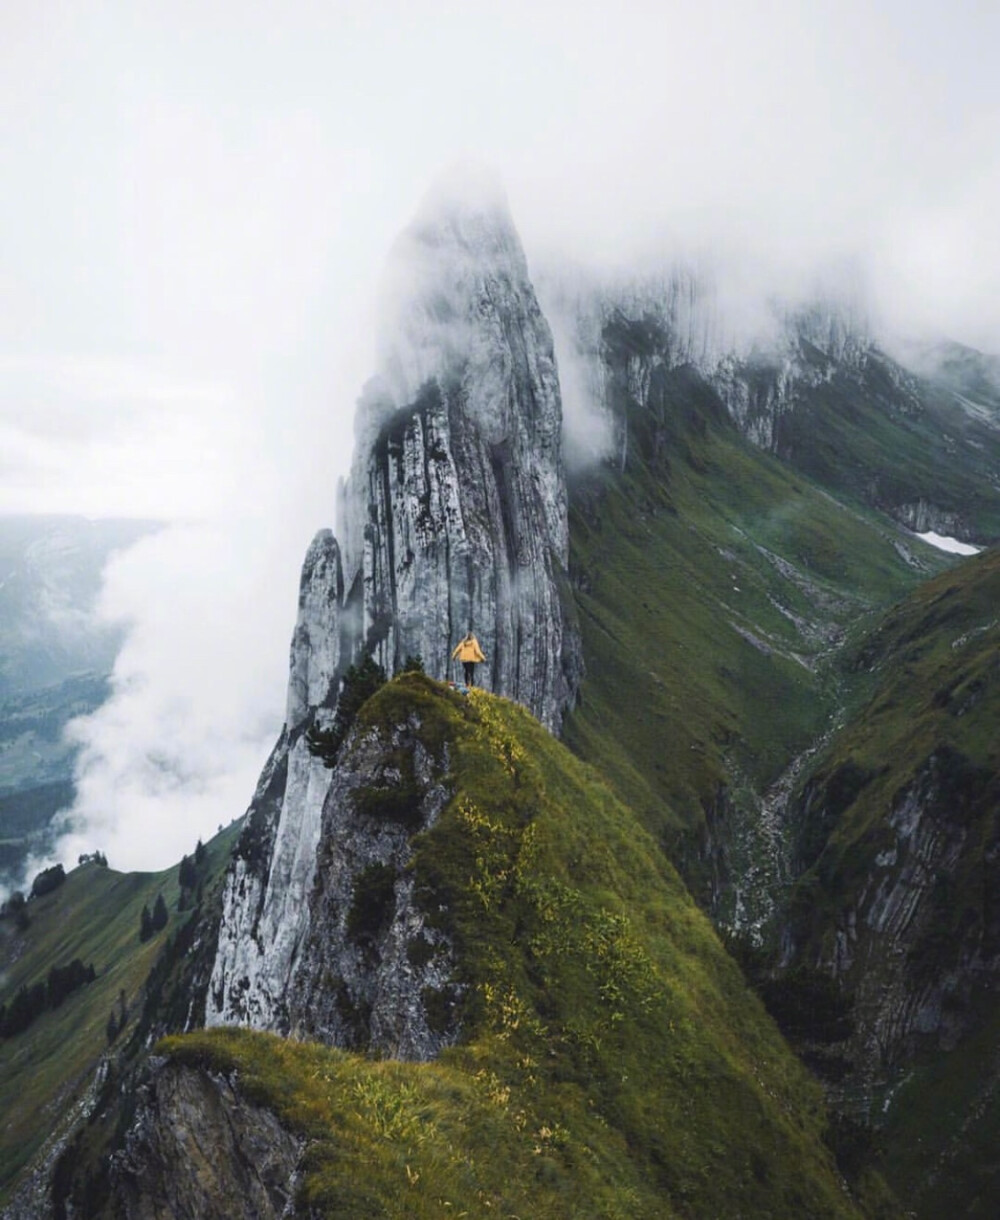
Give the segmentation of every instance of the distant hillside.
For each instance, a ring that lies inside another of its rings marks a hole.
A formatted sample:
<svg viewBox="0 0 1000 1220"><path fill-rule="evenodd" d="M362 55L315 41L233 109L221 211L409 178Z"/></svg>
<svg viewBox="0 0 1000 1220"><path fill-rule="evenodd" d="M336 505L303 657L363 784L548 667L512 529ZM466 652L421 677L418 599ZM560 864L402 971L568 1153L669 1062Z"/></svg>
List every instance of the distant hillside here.
<svg viewBox="0 0 1000 1220"><path fill-rule="evenodd" d="M64 884L42 897L29 899L20 916L10 913L0 920L0 1005L12 1003L19 990L46 980L50 971L77 959L95 968L96 981L77 990L54 1011L45 1011L26 1031L0 1041L0 1205L8 1203L11 1186L20 1171L47 1148L49 1169L62 1139L93 1100L94 1073L109 1047L108 1018L115 1014L114 1051L120 1050L144 1022L143 1010L152 965L198 913L194 910L200 889L203 905L209 907L236 831L231 828L208 844L194 890L187 893L184 912L177 909L181 894L178 865L158 874L124 874L91 862L69 873ZM161 894L170 912L166 928L144 942L139 937L143 905L151 909Z"/></svg>
<svg viewBox="0 0 1000 1220"><path fill-rule="evenodd" d="M787 871L775 807L789 768L835 726L846 697L844 677L830 662L876 612L954 562L872 509L845 502L741 436L714 388L692 369L669 370L657 358L654 332L619 321L608 347L608 399L632 438L624 469L597 471L571 484L571 580L580 616L587 670L580 706L570 720L565 737L572 748L612 776L675 861L700 899L725 927L756 927L773 910ZM636 362L650 370L645 406L632 394Z"/></svg>
<svg viewBox="0 0 1000 1220"><path fill-rule="evenodd" d="M839 1089L846 1107L886 1122L887 1169L924 1216L964 1214L973 1202L989 1212L1000 1193L1000 1167L993 1152L1000 1129L997 1054L1000 1020L1000 903L996 881L1000 834L1000 551L997 547L921 587L887 615L844 659L862 681L862 704L806 773L792 810L799 877L791 894L783 936L792 963L819 963L850 997L855 1033L842 1047Z"/></svg>
<svg viewBox="0 0 1000 1220"><path fill-rule="evenodd" d="M19 882L21 869L29 854L43 853L49 846L48 826L54 813L73 802L72 773L74 752L62 736L68 720L95 710L107 696L106 682L122 639L121 631L98 622L93 611L108 557L158 527L149 521L93 521L76 517L0 517L0 888Z"/></svg>

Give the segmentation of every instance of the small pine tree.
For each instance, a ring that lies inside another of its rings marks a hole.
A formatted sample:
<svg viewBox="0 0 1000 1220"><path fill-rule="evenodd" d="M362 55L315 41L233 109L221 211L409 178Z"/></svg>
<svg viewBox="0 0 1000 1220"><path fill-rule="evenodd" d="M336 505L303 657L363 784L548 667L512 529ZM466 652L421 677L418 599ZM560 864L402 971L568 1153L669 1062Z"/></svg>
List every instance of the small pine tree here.
<svg viewBox="0 0 1000 1220"><path fill-rule="evenodd" d="M420 654L408 654L401 668L400 672L405 673L409 672L424 673L424 665Z"/></svg>
<svg viewBox="0 0 1000 1220"><path fill-rule="evenodd" d="M199 837L196 846L194 856L196 866L200 869L205 862L207 851Z"/></svg>
<svg viewBox="0 0 1000 1220"><path fill-rule="evenodd" d="M154 932L159 932L166 926L168 919L168 911L164 900L162 894L158 894L153 909L151 923Z"/></svg>
<svg viewBox="0 0 1000 1220"><path fill-rule="evenodd" d="M307 730L306 737L308 748L313 755L322 759L325 765L331 768L335 765L339 750L362 706L386 681L385 670L367 654L358 665L352 665L345 674L339 695L333 724L329 730L322 730L313 725Z"/></svg>
<svg viewBox="0 0 1000 1220"><path fill-rule="evenodd" d="M194 860L186 855L184 855L180 863L178 879L181 889L192 889L197 883L198 876L196 866Z"/></svg>
<svg viewBox="0 0 1000 1220"><path fill-rule="evenodd" d="M144 942L151 938L154 932L152 917L148 905L144 904L141 912L139 937L141 942Z"/></svg>
<svg viewBox="0 0 1000 1220"><path fill-rule="evenodd" d="M110 1012L106 1026L106 1037L109 1045L113 1043L117 1037L119 1032L119 1027L117 1015L115 1008L113 1007Z"/></svg>

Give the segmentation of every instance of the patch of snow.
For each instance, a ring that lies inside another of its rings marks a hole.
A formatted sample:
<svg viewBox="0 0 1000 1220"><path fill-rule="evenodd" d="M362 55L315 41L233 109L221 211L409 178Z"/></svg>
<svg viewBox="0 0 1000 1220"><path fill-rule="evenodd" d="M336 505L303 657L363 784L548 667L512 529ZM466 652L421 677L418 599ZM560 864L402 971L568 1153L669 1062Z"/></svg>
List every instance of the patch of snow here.
<svg viewBox="0 0 1000 1220"><path fill-rule="evenodd" d="M982 549L970 544L964 543L952 537L941 535L933 531L916 534L919 538L933 546L947 552L966 556L978 554Z"/></svg>

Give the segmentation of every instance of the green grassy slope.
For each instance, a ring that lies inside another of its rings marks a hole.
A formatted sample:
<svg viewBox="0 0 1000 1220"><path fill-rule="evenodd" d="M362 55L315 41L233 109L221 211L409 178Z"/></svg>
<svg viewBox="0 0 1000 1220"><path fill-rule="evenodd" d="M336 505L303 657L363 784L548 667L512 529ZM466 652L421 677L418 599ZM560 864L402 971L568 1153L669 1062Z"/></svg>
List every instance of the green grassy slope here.
<svg viewBox="0 0 1000 1220"><path fill-rule="evenodd" d="M1000 491L992 481L1000 453L1000 437L995 428L962 408L952 392L908 376L902 390L898 383L899 369L875 354L860 373L840 370L814 387L802 390L797 408L779 417L776 432L777 452L833 491L891 511L923 500L960 518L975 537L986 540L1000 538ZM814 352L819 367L826 359Z"/></svg>
<svg viewBox="0 0 1000 1220"><path fill-rule="evenodd" d="M800 853L808 867L800 886L814 897L801 899L801 918L818 950L832 933L827 917L853 884L863 884L877 855L889 844L886 816L904 791L935 756L946 781L946 803L964 823L964 853L969 869L983 869L982 851L991 847L1000 766L1000 550L996 547L927 582L891 611L847 659L868 699L818 760L807 780L816 812L804 827ZM944 914L949 923L940 930L946 939L957 931L965 908L950 902ZM956 875L954 883L960 893L981 889L973 873ZM824 909L814 896L829 892L832 904Z"/></svg>
<svg viewBox="0 0 1000 1220"><path fill-rule="evenodd" d="M853 928L844 976L864 1029L891 1003L903 1007L924 1004L930 1015L906 1038L886 1038L873 1082L856 1086L884 1124L885 1170L901 1195L919 1216L994 1214L1000 1194L1000 1163L993 1152L1000 1137L1000 1014L995 991L1000 957L1000 916L994 881L1000 833L1000 551L996 547L925 584L891 611L847 659L859 675L864 702L808 774L798 804L802 820L799 853L804 872L792 894L789 917L800 961L834 961L848 924ZM883 896L895 892L904 896L907 915L887 914ZM921 814L920 828L904 810L914 797Z"/></svg>
<svg viewBox="0 0 1000 1220"><path fill-rule="evenodd" d="M747 443L736 433L708 388L676 372L662 377L655 435L649 412L627 403L634 435L628 469L623 475L597 474L571 493L571 564L588 668L580 707L566 726L567 744L606 772L661 840L701 897L712 880L711 826L724 817L754 818L760 795L795 757L828 730L845 697L843 677L828 663L834 651L873 614L951 562L870 511L841 504L802 475Z"/></svg>
<svg viewBox="0 0 1000 1220"><path fill-rule="evenodd" d="M363 721L384 726L419 720L421 741L433 753L448 749L452 796L434 825L413 841L417 901L454 938L462 996L463 1041L432 1064L376 1063L348 1053L223 1030L167 1040L162 1049L189 1062L237 1070L244 1087L313 1139L303 1193L327 1215L419 1217L446 1214L698 1217L850 1216L858 1213L836 1176L822 1137L825 1122L820 1091L795 1060L655 842L593 769L584 765L515 704L477 691L466 701L420 674L392 681L363 708Z"/></svg>
<svg viewBox="0 0 1000 1220"><path fill-rule="evenodd" d="M9 1002L20 986L44 980L52 966L63 966L76 957L95 967L98 979L69 996L59 1008L43 1013L26 1031L0 1042L0 1203L4 1200L13 1180L72 1109L91 1083L95 1067L107 1046L106 1027L110 1012L119 1005L119 993L124 990L132 1024L138 1014L143 984L164 943L188 916L177 913L177 866L158 874L122 873L90 863L72 871L58 890L28 903L29 927L20 932L11 920L0 921L0 1002ZM142 905L151 907L161 892L171 913L166 929L143 944L138 935ZM206 879L216 876L224 865L235 831L231 828L210 843L204 873Z"/></svg>

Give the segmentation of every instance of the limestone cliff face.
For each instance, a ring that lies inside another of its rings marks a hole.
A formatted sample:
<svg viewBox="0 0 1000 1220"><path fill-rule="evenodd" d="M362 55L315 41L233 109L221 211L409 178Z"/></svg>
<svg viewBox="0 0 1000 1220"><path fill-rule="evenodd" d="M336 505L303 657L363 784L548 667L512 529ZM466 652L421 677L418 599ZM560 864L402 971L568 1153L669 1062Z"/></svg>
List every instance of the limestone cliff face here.
<svg viewBox="0 0 1000 1220"><path fill-rule="evenodd" d="M995 537L998 505L996 470L1000 439L988 386L975 401L944 382L908 371L881 346L863 311L838 298L787 308L763 300L753 317L740 324L740 310L718 299L696 276L679 272L663 279L628 283L593 283L571 291L565 284L545 282L546 299L560 339L559 353L567 388L566 451L575 459L599 455L624 471L662 424L664 378L682 372L713 391L731 421L751 443L778 456L836 493L864 501L918 533L930 529L981 545Z"/></svg>
<svg viewBox="0 0 1000 1220"><path fill-rule="evenodd" d="M419 719L412 715L406 723L377 729L355 728L347 737L332 770L311 755L302 735L288 749L283 738L265 775L228 875L218 949L207 1005L207 1025L233 1023L314 1038L340 1046L380 1050L402 1059L429 1059L458 1034L450 1015L462 993L455 981L451 946L444 934L432 928L414 898L413 879L407 874L412 836L431 826L448 798L446 750L435 750L424 741Z"/></svg>
<svg viewBox="0 0 1000 1220"><path fill-rule="evenodd" d="M343 674L367 652L391 675L414 653L434 678L450 676L452 649L469 628L476 632L488 660L479 667L481 683L526 705L548 727L557 732L582 680L581 647L565 579L568 551L566 487L561 458L562 404L552 344L503 195L493 184L477 184L473 191L447 183L431 196L393 251L387 276L378 373L359 400L353 467L338 500L343 547L328 530L317 535L306 556L292 647L286 725L260 780L226 882L219 942L206 1009L207 1024L238 1023L284 1031L297 1028L335 1042L371 1044L404 1056L430 1055L445 1037L446 1013L431 1030L416 997L427 988L448 996L443 948L425 937L401 873L409 829L357 815L354 790L377 784L378 758L359 744L342 753L355 759L331 772L308 749L306 733L330 727ZM377 873L392 890L393 913L376 937L370 928L359 940L348 925L354 887L362 873L371 882ZM416 968L406 953L416 937L434 959ZM430 784L424 761L414 763L420 783ZM436 796L426 795L425 820L433 817ZM371 972L373 952L384 969Z"/></svg>
<svg viewBox="0 0 1000 1220"><path fill-rule="evenodd" d="M288 1022L294 1034L357 1049L375 1048L400 1059L430 1059L459 1032L451 1015L461 995L449 938L429 924L426 913L414 899L414 879L408 872L411 836L433 824L448 798L446 748L437 753L424 742L419 718L412 714L406 723L366 729L353 734L334 773L324 811L315 887L309 905L309 929L288 994Z"/></svg>
<svg viewBox="0 0 1000 1220"><path fill-rule="evenodd" d="M165 1215L180 1220L274 1220L284 1216L309 1214L296 1205L295 1195L304 1141L286 1130L273 1113L243 1098L236 1081L219 1074L152 1060L145 1082L139 1087L134 1116L119 1148L109 1160L108 1175L114 1214L129 1220L154 1220Z"/></svg>
<svg viewBox="0 0 1000 1220"><path fill-rule="evenodd" d="M627 464L630 441L629 423L606 390L609 378L624 361L630 397L645 408L658 371L692 370L716 391L736 426L756 445L786 457L782 420L796 410L809 390L840 377L858 384L871 360L898 369L879 352L865 318L857 309L833 300L796 308L764 307L750 321L717 297L710 283L684 269L662 277L569 289L563 284L545 284L558 322L567 361L582 368L583 381L602 390L594 409L604 415L603 431L610 454L619 466ZM571 411L567 423L570 449L582 447L573 432L579 421ZM619 338L626 329L632 336L631 350L623 354ZM586 426L593 432L596 423L591 419Z"/></svg>
<svg viewBox="0 0 1000 1220"><path fill-rule="evenodd" d="M345 579L362 607L365 635L388 673L398 668L408 653L420 655L430 675L449 675L451 650L469 628L476 632L487 658L481 678L491 689L520 701L555 731L579 684L582 668L579 642L561 594L568 555L567 501L561 456L562 409L552 338L529 279L524 255L501 193L487 183L472 199L445 194L432 197L394 249L387 275L379 376L368 387L359 406L355 460L344 494Z"/></svg>
<svg viewBox="0 0 1000 1220"><path fill-rule="evenodd" d="M949 1050L975 1025L975 997L995 989L1000 978L1000 920L990 881L1000 849L994 822L998 782L992 769L975 765L953 748L941 745L896 793L879 835L878 850L865 856L867 867L852 884L844 887L833 923L819 942L802 937L809 918L787 928L785 953L789 960L811 960L842 981L853 998L856 1029L850 1048L857 1081L873 1085L926 1045ZM799 817L822 818L837 789L868 783L870 776L842 779L836 774L824 783L806 785Z"/></svg>

